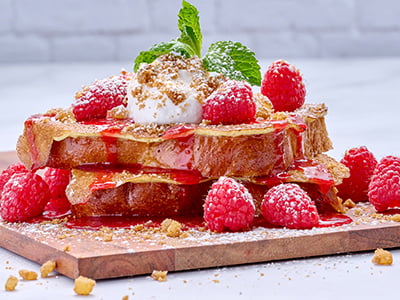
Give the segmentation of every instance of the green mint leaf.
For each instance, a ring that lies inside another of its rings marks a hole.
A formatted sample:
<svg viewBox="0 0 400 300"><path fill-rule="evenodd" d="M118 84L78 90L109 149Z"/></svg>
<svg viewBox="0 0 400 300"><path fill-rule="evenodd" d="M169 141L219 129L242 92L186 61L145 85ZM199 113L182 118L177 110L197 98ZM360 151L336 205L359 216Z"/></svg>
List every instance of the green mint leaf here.
<svg viewBox="0 0 400 300"><path fill-rule="evenodd" d="M168 53L175 52L185 57L189 57L193 55L192 53L192 49L186 45L177 40L173 40L169 42L164 42L159 44L153 45L149 50L140 52L136 58L134 62L134 73L138 70L141 63L150 63L159 57L163 55Z"/></svg>
<svg viewBox="0 0 400 300"><path fill-rule="evenodd" d="M254 53L250 49L238 42L226 41L221 41L211 44L207 53L203 59L203 64L206 69L211 72L215 72L224 74L227 77L234 80L244 80L253 85L261 86L261 76L260 67Z"/></svg>
<svg viewBox="0 0 400 300"><path fill-rule="evenodd" d="M182 1L182 7L178 14L178 27L182 35L177 39L184 44L188 45L193 50L194 54L201 58L202 42L202 35L200 27L199 16L199 12L196 7L192 5L186 1Z"/></svg>

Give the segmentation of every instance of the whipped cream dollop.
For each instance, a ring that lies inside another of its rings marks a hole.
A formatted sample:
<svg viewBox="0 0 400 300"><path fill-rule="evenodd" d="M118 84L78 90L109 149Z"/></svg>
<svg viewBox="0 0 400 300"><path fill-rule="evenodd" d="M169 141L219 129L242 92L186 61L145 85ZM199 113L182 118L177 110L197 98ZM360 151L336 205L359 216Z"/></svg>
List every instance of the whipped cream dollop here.
<svg viewBox="0 0 400 300"><path fill-rule="evenodd" d="M139 69L130 82L128 88L128 103L127 108L129 112L129 117L133 119L136 123L143 124L155 123L159 124L182 123L200 123L202 119L202 105L204 101L218 86L222 79L220 76L212 76L203 68L201 60L196 57L189 58L185 58L171 54L168 54L160 57L150 64L142 64Z"/></svg>

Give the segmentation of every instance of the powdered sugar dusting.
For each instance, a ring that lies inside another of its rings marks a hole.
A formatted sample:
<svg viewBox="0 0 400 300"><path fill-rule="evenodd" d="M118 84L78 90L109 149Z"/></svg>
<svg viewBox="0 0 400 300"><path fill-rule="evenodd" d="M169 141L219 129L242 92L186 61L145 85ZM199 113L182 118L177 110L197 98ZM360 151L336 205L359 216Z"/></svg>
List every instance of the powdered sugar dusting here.
<svg viewBox="0 0 400 300"><path fill-rule="evenodd" d="M60 251L67 252L70 256L78 258L89 257L95 253L97 258L104 256L104 259L116 254L133 255L150 255L155 251L160 255L165 250L177 249L176 255L186 252L196 248L201 251L222 251L227 251L232 246L233 253L238 249L249 249L251 255L251 250L259 249L259 242L267 242L269 251L273 251L272 256L267 253L260 257L256 256L248 261L264 261L274 259L274 253L279 252L283 243L293 243L298 238L315 236L316 240L321 243L330 237L337 239L336 234L348 233L354 231L359 233L364 229L384 229L400 225L396 220L400 220L399 215L394 216L377 214L371 205L366 203L361 203L348 211L347 215L353 218L353 222L347 225L335 227L306 229L302 230L256 226L250 230L239 232L227 232L217 233L209 231L202 227L198 227L186 229L177 237L170 237L157 226L149 226L150 221L123 229L113 229L106 227L101 228L97 231L81 229L70 229L65 226L66 220L56 220L39 223L0 223L0 230L12 237L23 235L27 247L32 241ZM299 252L287 258L300 257L304 254ZM239 261L230 261L229 263L241 263L245 262L238 257ZM346 234L346 237L351 238L359 235ZM373 247L374 241L368 242ZM59 255L59 252L54 252L54 255ZM6 247L8 243L0 245ZM273 244L277 247L274 251ZM18 252L13 247L12 251ZM346 251L354 251L350 249Z"/></svg>

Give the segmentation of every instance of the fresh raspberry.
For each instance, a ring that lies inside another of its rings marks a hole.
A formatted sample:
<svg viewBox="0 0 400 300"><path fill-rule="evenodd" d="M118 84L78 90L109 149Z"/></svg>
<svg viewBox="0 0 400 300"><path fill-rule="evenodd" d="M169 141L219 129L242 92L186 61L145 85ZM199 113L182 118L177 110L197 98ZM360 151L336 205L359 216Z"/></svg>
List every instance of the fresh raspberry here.
<svg viewBox="0 0 400 300"><path fill-rule="evenodd" d="M32 172L27 172L23 173L17 173L12 176L9 181L5 184L1 195L2 199L1 206L1 216L6 221L13 222L24 221L28 219L41 214L50 197L50 194L48 186L44 180L38 175Z"/></svg>
<svg viewBox="0 0 400 300"><path fill-rule="evenodd" d="M120 105L127 106L126 98L127 96L127 87L130 77L126 72L118 76L112 76L108 78L96 81L92 84L88 86L84 86L82 90L75 95L75 101L72 105L73 112L77 121L85 121L102 118L106 118L108 111Z"/></svg>
<svg viewBox="0 0 400 300"><path fill-rule="evenodd" d="M43 178L47 184L48 184L51 196L51 199L46 206L45 210L60 212L67 212L70 208L70 203L67 198L65 191L68 184L70 180L70 174L71 174L70 170L65 170L53 168L46 168L44 173Z"/></svg>
<svg viewBox="0 0 400 300"><path fill-rule="evenodd" d="M318 225L320 220L316 206L309 196L301 187L296 184L287 183L278 185L268 190L263 199L261 206L263 216L267 221L273 225L281 226L293 229L307 229Z"/></svg>
<svg viewBox="0 0 400 300"><path fill-rule="evenodd" d="M28 172L28 171L25 166L21 163L16 163L9 166L1 172L0 177L0 194L1 196L1 192L5 184L8 182L12 175L13 175L16 173L21 173Z"/></svg>
<svg viewBox="0 0 400 300"><path fill-rule="evenodd" d="M266 96L272 103L275 111L287 111L291 112L302 106L305 101L306 90L299 70L294 66L283 60L278 60L271 64L264 75L261 88L261 93Z"/></svg>
<svg viewBox="0 0 400 300"><path fill-rule="evenodd" d="M253 93L251 87L246 83L241 81L227 80L220 85L206 100L203 106L203 119L208 121L212 124L234 124L249 123L255 120L256 110L256 105L253 99Z"/></svg>
<svg viewBox="0 0 400 300"><path fill-rule="evenodd" d="M384 211L390 208L400 208L400 158L392 156L386 156L377 164L371 179L369 186L369 193L368 191L369 200L374 206L377 211L380 212Z"/></svg>
<svg viewBox="0 0 400 300"><path fill-rule="evenodd" d="M368 199L368 186L372 175L376 165L377 161L372 153L364 146L356 148L353 148L347 151L341 161L344 165L348 167L350 171L350 178L344 178L342 184L337 186L338 190L338 194L341 198L345 200L350 199L354 202L367 201Z"/></svg>
<svg viewBox="0 0 400 300"><path fill-rule="evenodd" d="M251 224L254 218L255 211L255 207L253 199L251 195L246 188L242 184L231 178L225 177L220 177L219 180L214 183L209 191L204 204L204 218L209 229L217 232L221 232L225 229L228 229L232 231L237 231L245 229Z"/></svg>

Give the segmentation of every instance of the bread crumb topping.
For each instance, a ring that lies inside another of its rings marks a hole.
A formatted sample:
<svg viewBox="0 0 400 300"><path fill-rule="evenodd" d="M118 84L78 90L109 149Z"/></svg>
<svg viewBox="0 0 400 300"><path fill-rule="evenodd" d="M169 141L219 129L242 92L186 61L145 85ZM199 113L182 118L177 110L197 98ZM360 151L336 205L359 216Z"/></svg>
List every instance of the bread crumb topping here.
<svg viewBox="0 0 400 300"><path fill-rule="evenodd" d="M388 251L381 248L379 248L375 250L374 255L372 259L372 262L377 265L392 265L393 261L393 257L391 253Z"/></svg>
<svg viewBox="0 0 400 300"><path fill-rule="evenodd" d="M96 283L94 280L83 276L79 276L79 277L75 279L74 283L74 287L73 289L76 294L81 295L89 295L92 291Z"/></svg>
<svg viewBox="0 0 400 300"><path fill-rule="evenodd" d="M170 219L165 219L161 224L161 231L165 233L169 237L179 237L182 233L182 224L174 220Z"/></svg>
<svg viewBox="0 0 400 300"><path fill-rule="evenodd" d="M155 280L162 282L166 281L167 279L167 275L168 271L164 271L154 270L151 275L151 277Z"/></svg>
<svg viewBox="0 0 400 300"><path fill-rule="evenodd" d="M14 291L18 283L18 278L14 276L10 275L7 280L5 284L5 290L8 291Z"/></svg>
<svg viewBox="0 0 400 300"><path fill-rule="evenodd" d="M56 266L56 262L51 260L47 261L40 267L40 273L42 278L47 278L49 274L55 270Z"/></svg>
<svg viewBox="0 0 400 300"><path fill-rule="evenodd" d="M19 271L19 274L23 280L29 280L27 281L33 280L37 280L38 274L36 272L28 270L23 269Z"/></svg>

